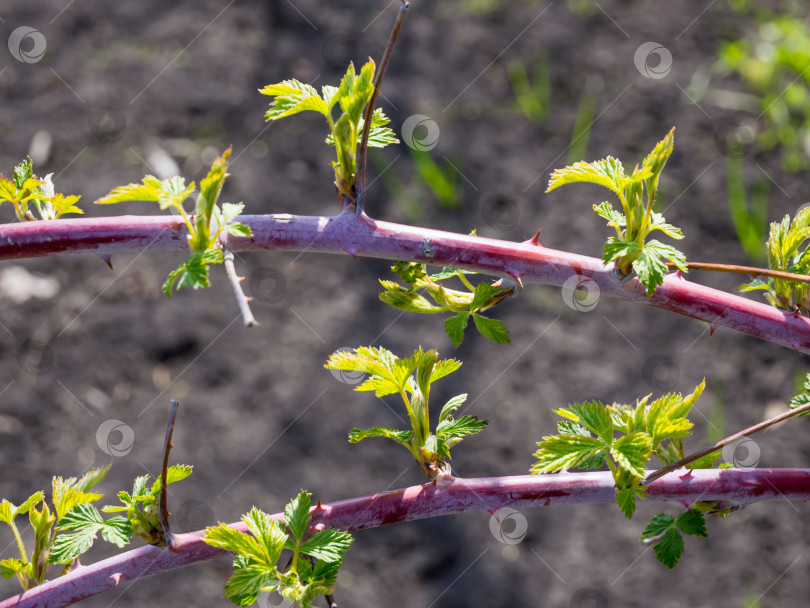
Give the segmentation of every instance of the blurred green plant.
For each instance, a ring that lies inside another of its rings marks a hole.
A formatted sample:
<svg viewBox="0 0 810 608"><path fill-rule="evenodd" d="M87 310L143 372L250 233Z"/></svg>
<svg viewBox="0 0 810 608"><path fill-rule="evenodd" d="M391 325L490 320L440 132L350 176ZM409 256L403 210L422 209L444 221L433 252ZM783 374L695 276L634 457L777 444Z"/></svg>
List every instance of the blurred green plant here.
<svg viewBox="0 0 810 608"><path fill-rule="evenodd" d="M586 91L581 95L571 136L571 141L568 150L568 164L571 165L586 158L590 137L591 130L593 125L596 105L593 95Z"/></svg>
<svg viewBox="0 0 810 608"><path fill-rule="evenodd" d="M756 263L763 263L767 256L766 248L764 244L768 229L767 217L770 189L770 180L766 178L758 178L752 185L749 205L744 176L744 163L741 155L727 154L727 189L732 219L739 241L750 258Z"/></svg>
<svg viewBox="0 0 810 608"><path fill-rule="evenodd" d="M787 214L780 222L771 222L769 237L767 242L768 264L770 269L805 275L810 274L810 247L804 246L810 234L810 206L805 206L796 213L793 219ZM810 284L781 278L768 277L767 280L755 279L739 287L741 292L760 290L765 292L765 297L772 306L785 310L810 315Z"/></svg>
<svg viewBox="0 0 810 608"><path fill-rule="evenodd" d="M37 219L29 207L29 203L36 210L41 220L47 220L56 219L67 213L80 214L85 213L76 204L81 196L71 195L67 196L55 192L54 185L51 178L52 174L46 175L44 179L40 179L34 174L31 159L27 158L14 168L12 179L7 178L0 173L0 205L4 202L11 202L15 209L15 213L18 221L33 221Z"/></svg>
<svg viewBox="0 0 810 608"><path fill-rule="evenodd" d="M512 58L507 65L507 75L516 99L517 105L525 116L537 124L543 124L548 116L550 106L551 86L549 56L545 53L538 56L533 62L533 73L530 79L526 64L521 57Z"/></svg>
<svg viewBox="0 0 810 608"><path fill-rule="evenodd" d="M782 14L774 14L769 10L755 9L759 24L755 32L743 38L727 42L720 48L718 66L721 72L738 74L758 99L758 109L761 127L756 136L756 145L761 151L780 147L784 167L789 171L796 172L810 168L810 68L810 26L803 18ZM749 10L747 3L735 2L737 11Z"/></svg>

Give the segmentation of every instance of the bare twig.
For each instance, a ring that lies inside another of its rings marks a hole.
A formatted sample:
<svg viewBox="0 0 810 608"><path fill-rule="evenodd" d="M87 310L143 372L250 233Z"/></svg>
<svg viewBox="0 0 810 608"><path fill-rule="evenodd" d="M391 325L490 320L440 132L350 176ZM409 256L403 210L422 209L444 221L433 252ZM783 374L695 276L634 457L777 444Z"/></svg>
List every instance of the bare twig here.
<svg viewBox="0 0 810 608"><path fill-rule="evenodd" d="M173 545L173 537L171 533L169 521L169 513L167 505L167 477L169 453L173 445L171 441L175 424L176 414L180 403L173 399L170 406L169 421L167 427L163 451L160 500L159 505L159 520L164 538L167 545L171 548Z"/></svg>
<svg viewBox="0 0 810 608"><path fill-rule="evenodd" d="M797 282L810 283L810 276L783 271L745 266L710 263L688 262L686 265L689 270L715 271L748 275L752 277L764 276L769 277ZM676 268L675 264L669 262L665 264L671 268Z"/></svg>
<svg viewBox="0 0 810 608"><path fill-rule="evenodd" d="M641 485L646 485L655 480L663 476L716 451L721 450L726 446L744 437L747 437L782 421L805 412L810 411L810 403L804 405L778 415L741 431L723 439L712 446L701 450L685 457L652 473L643 480Z"/></svg>
<svg viewBox="0 0 810 608"><path fill-rule="evenodd" d="M616 497L612 472L606 471L527 476L457 479L448 484L425 484L336 502L313 508L311 526L321 524L350 532L390 524L468 511L495 511L503 507L521 508L580 503L614 503ZM203 531L175 535L172 552L150 545L131 550L91 565L78 567L70 573L1 602L0 608L61 607L114 588L118 585L201 561L225 556L227 552L206 544L202 539ZM648 500L666 500L687 502L721 500L742 504L766 500L810 500L810 469L763 469L694 470L689 478L670 476L651 483L645 493ZM239 531L248 532L244 522L230 524ZM283 513L277 513L274 518L283 519Z"/></svg>
<svg viewBox="0 0 810 608"><path fill-rule="evenodd" d="M261 325L254 317L250 308L249 303L253 298L246 296L241 286L241 282L245 279L237 275L234 262L234 255L231 249L227 246L223 246L223 261L228 278L230 282L242 316L245 327L255 327Z"/></svg>
<svg viewBox="0 0 810 608"><path fill-rule="evenodd" d="M357 194L355 213L359 214L363 212L365 193L365 172L367 161L367 152L369 135L377 97L395 45L410 5L406 0L402 0L397 16L373 83L373 92L364 112L364 126L357 156L356 188Z"/></svg>

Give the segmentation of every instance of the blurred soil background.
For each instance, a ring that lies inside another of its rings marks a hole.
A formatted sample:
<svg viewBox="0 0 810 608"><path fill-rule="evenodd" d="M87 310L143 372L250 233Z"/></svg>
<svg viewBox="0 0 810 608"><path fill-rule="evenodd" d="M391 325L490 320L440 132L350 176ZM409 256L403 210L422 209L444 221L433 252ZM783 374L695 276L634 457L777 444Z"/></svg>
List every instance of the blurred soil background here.
<svg viewBox="0 0 810 608"><path fill-rule="evenodd" d="M528 473L536 441L556 430L552 408L587 399L630 402L649 393L690 392L705 376L708 386L692 417L697 427L687 446L695 449L783 410L806 369L806 360L789 349L695 321L647 307L603 298L591 312L575 312L555 288L532 285L494 311L512 333L512 346L497 346L470 332L455 350L437 317L403 314L378 302L378 278L394 278L385 261L267 251L238 256L261 328L244 329L223 271L214 267L212 289L165 298L159 286L183 256L147 253L114 258L114 271L90 254L0 264L0 463L0 495L18 503L57 475L70 476L113 460L113 469L101 488L109 501L137 475L158 473L169 399L182 401L171 460L195 465L193 477L172 487L171 504L181 532L237 519L253 505L275 513L302 487L324 502L423 482L409 455L394 443L374 440L351 446L345 436L355 426L401 425L403 412L336 380L322 365L335 349L374 343L406 356L420 345L463 360L463 368L436 386L434 402L468 391L472 413L490 420L490 429L454 450L455 472L466 477ZM540 233L544 246L599 256L609 230L590 208L606 198L605 190L583 184L544 194L550 171L571 161L616 156L631 168L675 125L676 149L663 175L661 211L687 235L680 245L690 260L751 264L731 217L727 174L742 175L743 193L768 191L766 221L778 220L810 201L806 171L761 139L769 114L758 116L752 84L738 73L716 67L723 44L759 35L764 14L743 2L578 1L414 1L384 85L381 103L397 132L412 114L428 117L409 140L436 146L420 153L405 143L373 153L367 209L371 217L518 241ZM99 209L91 203L118 185L177 172L198 182L217 153L233 144L233 160L222 200L244 201L250 213L334 214L338 211L323 120L313 114L266 125L261 86L292 77L317 85L336 84L350 60L380 59L398 2L364 0L201 0L194 1L2 0L0 15L0 170L7 175L30 152L38 175L53 172L57 191L80 195L88 216L158 213L149 203ZM526 509L527 535L519 545L504 545L491 533L489 513L468 513L358 533L342 571L336 596L341 606L454 607L550 606L595 607L803 606L810 595L810 530L807 505L776 501L710 521L708 539L687 538L685 557L669 572L638 539L646 522L656 512L678 513L678 504L642 504L631 522L612 504ZM221 597L231 562L224 558L140 581L85 602L85 606L228 606ZM810 467L804 418L755 436L761 466ZM48 46L39 60L24 64L6 50L5 40L21 25L40 31ZM107 420L119 420L134 431L134 447L119 458L107 455L126 435L96 436ZM693 273L692 280L730 290L741 282L733 277ZM2 530L0 556L16 555L10 534ZM85 563L114 553L99 541ZM16 581L0 581L0 596L17 593ZM793 14L791 4L771 3L770 9Z"/></svg>

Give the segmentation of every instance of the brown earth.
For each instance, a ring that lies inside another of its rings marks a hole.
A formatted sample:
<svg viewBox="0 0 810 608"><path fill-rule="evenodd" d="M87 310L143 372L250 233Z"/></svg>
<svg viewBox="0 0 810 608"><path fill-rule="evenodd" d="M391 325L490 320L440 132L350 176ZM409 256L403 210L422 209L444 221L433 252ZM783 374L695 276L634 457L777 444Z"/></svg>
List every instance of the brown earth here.
<svg viewBox="0 0 810 608"><path fill-rule="evenodd" d="M603 298L590 314L571 311L555 288L531 286L495 311L512 332L512 346L496 346L470 332L455 351L435 317L404 315L379 303L377 277L390 277L387 262L270 252L239 256L262 328L243 329L224 274L217 268L208 292L181 291L168 302L159 285L182 256L149 254L116 257L113 272L92 255L13 263L40 278L41 296L22 301L19 282L4 288L0 323L0 457L4 465L0 495L18 502L57 475L75 475L113 459L115 467L101 489L111 496L137 475L157 472L169 398L182 400L172 460L195 465L194 476L173 488L171 500L181 530L237 519L254 504L274 513L302 487L324 502L422 482L403 449L378 440L350 446L345 436L353 426L398 425L401 413L337 381L322 365L334 349L375 343L402 355L421 345L464 360L461 370L438 385L437 400L467 391L474 403L468 412L490 419L489 430L455 449L454 467L464 477L527 473L536 441L555 430L552 408L587 399L631 401L650 392L689 391L705 376L709 388L697 407L694 446L752 424L784 406L805 366L801 357L784 348L720 328L713 336L698 322L646 307ZM675 124L677 147L662 179L668 219L688 235L681 246L691 260L748 263L732 227L725 194L724 133L742 117L709 105L695 106L683 93L697 70L709 67L721 41L751 31L753 23L729 11L724 2L492 2L414 2L385 84L383 105L397 130L413 113L431 117L441 132L431 157L456 180L460 193L455 208L443 208L417 176L405 144L379 152L371 165L384 174L369 190L368 212L372 217L523 241L541 228L544 245L597 256L608 230L589 208L606 194L589 185L543 194L549 171L565 164L577 107L585 94L594 98L596 115L587 149L588 160L612 154L634 164ZM40 62L24 64L0 47L0 169L7 174L45 131L53 143L36 168L39 174L54 172L58 191L81 194L88 215L157 212L145 203L110 210L89 204L113 188L175 163L187 178L198 180L215 153L233 143L235 156L224 198L244 202L251 213L331 214L337 211L322 123L313 115L266 126L260 86L291 77L319 85L337 82L348 60L380 57L396 2L288 0L133 2L5 0L0 8L0 39L23 25L40 30L48 45ZM638 540L646 520L658 511L677 513L680 506L642 504L631 522L612 504L526 509L528 534L518 546L501 545L490 532L489 513L469 513L359 533L342 571L336 596L341 606L662 606L739 606L759 596L759 606L803 606L810 592L807 510L803 504L778 502L750 506L726 520L711 520L708 539L687 538L683 562L668 572ZM219 605L230 561L220 560L155 577L87 601L86 606ZM550 112L544 122L533 122L519 111L507 75L508 62L521 58L530 68L545 55L550 65ZM774 181L769 219L780 218L808 201L806 179L782 171L777 155L751 153L745 163L751 180L765 171ZM762 466L809 466L802 419L756 436ZM671 72L661 79L642 76L632 60L639 45L660 42L674 57ZM96 436L101 423L120 419L134 431L134 448L121 458L105 454ZM696 274L693 280L735 290L735 279ZM1 533L3 557L15 555L10 535ZM99 546L85 562L111 554L109 546ZM42 357L24 346L32 341L47 345ZM0 596L17 593L12 581L0 583Z"/></svg>

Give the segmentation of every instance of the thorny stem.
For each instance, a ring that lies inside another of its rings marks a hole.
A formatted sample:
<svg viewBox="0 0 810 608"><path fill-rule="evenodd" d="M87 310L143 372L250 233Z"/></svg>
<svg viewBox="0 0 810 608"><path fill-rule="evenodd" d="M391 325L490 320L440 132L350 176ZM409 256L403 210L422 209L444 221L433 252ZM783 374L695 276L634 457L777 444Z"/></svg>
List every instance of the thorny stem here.
<svg viewBox="0 0 810 608"><path fill-rule="evenodd" d="M810 403L790 410L741 431L723 439L712 446L701 450L685 457L652 473L641 482L641 485L646 485L655 480L688 464L698 460L703 457L714 452L722 449L726 446L744 437L749 436L794 416L810 411Z"/></svg>
<svg viewBox="0 0 810 608"><path fill-rule="evenodd" d="M363 131L357 157L356 183L357 199L355 209L355 213L359 214L363 211L365 195L365 174L369 134L377 97L395 45L410 5L406 0L402 0L400 8L373 83L373 91L365 110Z"/></svg>
<svg viewBox="0 0 810 608"><path fill-rule="evenodd" d="M313 507L310 526L321 524L351 532L391 524L468 511L495 511L503 507L521 508L580 503L614 503L616 497L612 473L606 471L472 479L433 482ZM82 565L69 573L0 603L0 608L61 607L114 588L118 585L201 561L225 556L227 552L206 544L202 539L203 531L177 535L172 551L150 545L131 550L91 565ZM810 469L716 469L691 471L689 476L671 475L651 483L644 492L648 500L687 502L721 500L742 504L766 500L810 500ZM239 522L231 525L238 530L247 532L246 524ZM278 513L273 518L282 519L284 514Z"/></svg>
<svg viewBox="0 0 810 608"><path fill-rule="evenodd" d="M235 238L225 233L220 240L235 251L262 250L266 249L341 254L425 263L435 266L469 270L500 277L507 283L519 276L523 283L534 282L562 286L573 277L591 282L601 295L639 302L707 322L713 327L723 326L810 354L810 319L795 313L782 311L766 304L686 281L679 273L669 274L650 298L636 277L617 277L613 265L604 265L599 259L543 247L533 240L517 243L374 220L365 215L348 211L336 216L295 216L287 214L239 217L239 221L249 225L254 235L247 238ZM57 254L89 252L104 256L126 252L188 250L185 227L179 218L168 216L123 216L112 218L86 218L0 225L0 259L18 259Z"/></svg>
<svg viewBox="0 0 810 608"><path fill-rule="evenodd" d="M797 274L783 271L736 265L731 265L715 263L710 263L688 262L686 265L689 270L698 270L724 272L749 275L753 277L763 276L805 283L810 283L810 275ZM669 262L665 264L671 268L676 268L673 263Z"/></svg>
<svg viewBox="0 0 810 608"><path fill-rule="evenodd" d="M163 454L159 508L159 521L166 544L170 547L174 544L169 522L169 514L167 504L167 477L169 454L173 445L171 441L175 424L177 410L179 406L179 402L175 400L171 400L169 417L163 450Z"/></svg>
<svg viewBox="0 0 810 608"><path fill-rule="evenodd" d="M253 315L249 303L253 299L246 296L241 286L244 277L239 277L236 271L234 261L234 255L231 249L227 246L223 246L223 262L228 278L230 282L241 313L243 318L244 327L256 327L260 325Z"/></svg>

